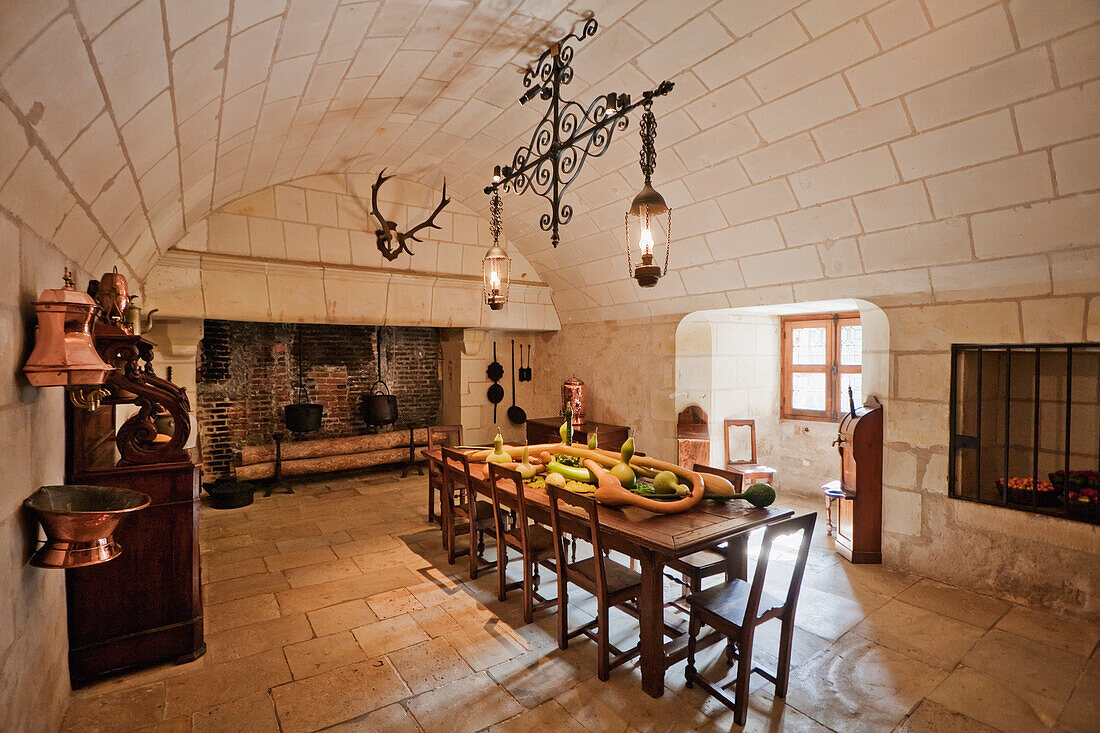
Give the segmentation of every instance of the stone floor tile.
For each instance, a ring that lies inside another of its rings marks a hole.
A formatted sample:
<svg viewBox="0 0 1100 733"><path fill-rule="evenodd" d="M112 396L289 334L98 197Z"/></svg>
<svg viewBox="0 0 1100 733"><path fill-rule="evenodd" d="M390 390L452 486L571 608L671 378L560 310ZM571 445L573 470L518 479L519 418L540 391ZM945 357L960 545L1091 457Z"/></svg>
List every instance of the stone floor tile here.
<svg viewBox="0 0 1100 733"><path fill-rule="evenodd" d="M291 674L281 650L272 650L255 655L218 664L209 665L192 673L176 676L166 680L166 717L192 713L260 692L290 680Z"/></svg>
<svg viewBox="0 0 1100 733"><path fill-rule="evenodd" d="M378 619L363 599L357 599L309 612L307 616L312 627L317 636L323 636L373 623Z"/></svg>
<svg viewBox="0 0 1100 733"><path fill-rule="evenodd" d="M457 621L444 610L438 606L429 606L419 610L409 613L430 637L442 636L463 628Z"/></svg>
<svg viewBox="0 0 1100 733"><path fill-rule="evenodd" d="M371 609L380 619L384 619L414 611L423 610L423 606L412 593L405 588L400 588L370 596L366 600Z"/></svg>
<svg viewBox="0 0 1100 733"><path fill-rule="evenodd" d="M841 642L815 657L806 664L792 672L787 698L788 703L804 714L834 730L850 732L890 730L899 723L909 710L947 676L947 672L857 637L850 640L846 637Z"/></svg>
<svg viewBox="0 0 1100 733"><path fill-rule="evenodd" d="M1100 728L1100 655L1100 651L1096 651L1088 662L1058 720L1055 730L1064 733L1093 733Z"/></svg>
<svg viewBox="0 0 1100 733"><path fill-rule="evenodd" d="M280 617L280 609L273 594L264 594L222 603L212 603L205 600L204 617L204 631L208 634L214 634L227 629L243 626Z"/></svg>
<svg viewBox="0 0 1100 733"><path fill-rule="evenodd" d="M623 715L625 711L615 705L605 701L598 696L590 695L587 685L579 684L557 695L554 699L574 718L581 723L584 728L591 731L605 731L609 733L621 733L627 729L627 721Z"/></svg>
<svg viewBox="0 0 1100 733"><path fill-rule="evenodd" d="M291 587L296 589L314 585L360 577L363 571L350 559L344 559L287 569L282 572Z"/></svg>
<svg viewBox="0 0 1100 733"><path fill-rule="evenodd" d="M274 572L327 562L337 559L335 554L327 545L266 556L263 560L268 570Z"/></svg>
<svg viewBox="0 0 1100 733"><path fill-rule="evenodd" d="M400 540L388 534L380 535L333 545L331 548L338 558L349 558L359 555L379 552L405 546Z"/></svg>
<svg viewBox="0 0 1100 733"><path fill-rule="evenodd" d="M319 547L328 546L350 541L350 536L345 532L334 532L336 533L325 534L299 538L275 540L275 544L279 553L291 553Z"/></svg>
<svg viewBox="0 0 1100 733"><path fill-rule="evenodd" d="M472 733L514 716L523 711L523 707L484 673L478 673L439 688L420 694L407 702L408 709L426 733Z"/></svg>
<svg viewBox="0 0 1100 733"><path fill-rule="evenodd" d="M354 636L367 657L374 657L389 653L408 646L428 640L429 636L410 615L404 614L353 629Z"/></svg>
<svg viewBox="0 0 1100 733"><path fill-rule="evenodd" d="M876 643L932 665L951 670L985 633L982 629L894 599L875 611L853 628L853 633Z"/></svg>
<svg viewBox="0 0 1100 733"><path fill-rule="evenodd" d="M1077 620L1033 610L1020 606L1014 606L998 622L995 628L1034 640L1078 655L1089 657L1097 648L1097 643L1100 639L1100 627L1092 626Z"/></svg>
<svg viewBox="0 0 1100 733"><path fill-rule="evenodd" d="M528 647L510 629L504 628L504 624L488 624L484 627L469 626L460 627L446 634L446 638L451 645L475 671L481 671L528 652Z"/></svg>
<svg viewBox="0 0 1100 733"><path fill-rule="evenodd" d="M596 674L596 661L595 645L580 639L573 642L568 650L558 650L547 655L537 652L529 652L490 668L488 674L525 707L533 708ZM623 674L621 668L618 673Z"/></svg>
<svg viewBox="0 0 1100 733"><path fill-rule="evenodd" d="M895 729L895 733L998 733L997 729L991 727L957 712L951 710L931 700L925 700Z"/></svg>
<svg viewBox="0 0 1100 733"><path fill-rule="evenodd" d="M193 733L223 733L228 730L237 733L279 733L280 729L273 703L269 694L265 691L247 697L227 702L205 711L194 713L191 719Z"/></svg>
<svg viewBox="0 0 1100 733"><path fill-rule="evenodd" d="M268 572L209 583L203 587L204 602L211 604L217 604L259 595L268 594L290 587L286 579L282 574Z"/></svg>
<svg viewBox="0 0 1100 733"><path fill-rule="evenodd" d="M993 628L961 659L965 666L990 676L1016 689L1033 691L1046 697L1063 702L1068 699L1087 660L1083 657Z"/></svg>
<svg viewBox="0 0 1100 733"><path fill-rule="evenodd" d="M981 595L925 578L899 593L897 598L902 601L978 627L988 629L1013 606L1008 602Z"/></svg>
<svg viewBox="0 0 1100 733"><path fill-rule="evenodd" d="M202 570L202 580L205 584L257 574L267 573L269 569L261 558L253 558L222 565L218 565Z"/></svg>
<svg viewBox="0 0 1100 733"><path fill-rule="evenodd" d="M343 667L273 688L272 695L284 733L305 733L346 721L395 702L407 696L409 691L391 663L382 657Z"/></svg>
<svg viewBox="0 0 1100 733"><path fill-rule="evenodd" d="M201 659L207 659L212 662L221 662L250 656L272 649L278 649L286 645L307 640L313 636L314 632L304 614L297 614L290 616L284 616L252 624L241 626L206 635L207 654Z"/></svg>
<svg viewBox="0 0 1100 733"><path fill-rule="evenodd" d="M803 587L800 594L795 616L796 626L820 637L835 641L861 621L875 609L885 604L889 599L884 596L865 594L864 603L813 588Z"/></svg>
<svg viewBox="0 0 1100 733"><path fill-rule="evenodd" d="M530 733L530 731L551 730L557 733L583 733L586 729L577 721L556 701L550 700L537 707L489 727L487 733Z"/></svg>
<svg viewBox="0 0 1100 733"><path fill-rule="evenodd" d="M283 614L307 612L349 600L368 597L375 594L421 582L421 578L406 567L393 567L382 569L356 577L322 583L280 592L275 595Z"/></svg>
<svg viewBox="0 0 1100 733"><path fill-rule="evenodd" d="M443 637L422 642L390 653L388 657L413 693L417 694L440 687L472 674L473 670Z"/></svg>
<svg viewBox="0 0 1100 733"><path fill-rule="evenodd" d="M262 559L264 556L273 554L279 550L273 541L253 544L225 551L213 552L206 552L201 555L201 562L203 570L225 564L231 564L250 559L258 558Z"/></svg>
<svg viewBox="0 0 1100 733"><path fill-rule="evenodd" d="M416 722L400 704L395 703L379 709L353 720L326 729L326 733L390 733L398 731L416 731L421 730Z"/></svg>
<svg viewBox="0 0 1100 733"><path fill-rule="evenodd" d="M165 682L158 682L149 685L109 692L93 696L74 696L64 717L61 729L62 733L109 733L129 731L139 727L160 723L165 717Z"/></svg>
<svg viewBox="0 0 1100 733"><path fill-rule="evenodd" d="M878 565L841 562L824 568L819 572L805 575L803 586L826 591L845 598L874 605L882 597L893 597L912 585L918 580L917 576Z"/></svg>
<svg viewBox="0 0 1100 733"><path fill-rule="evenodd" d="M288 664L295 679L301 679L363 660L366 656L349 630L332 634L285 646L283 650Z"/></svg>
<svg viewBox="0 0 1100 733"><path fill-rule="evenodd" d="M1062 704L1031 690L1020 690L975 670L961 666L929 695L929 699L947 708L999 730L1014 733L1037 733L1050 730Z"/></svg>

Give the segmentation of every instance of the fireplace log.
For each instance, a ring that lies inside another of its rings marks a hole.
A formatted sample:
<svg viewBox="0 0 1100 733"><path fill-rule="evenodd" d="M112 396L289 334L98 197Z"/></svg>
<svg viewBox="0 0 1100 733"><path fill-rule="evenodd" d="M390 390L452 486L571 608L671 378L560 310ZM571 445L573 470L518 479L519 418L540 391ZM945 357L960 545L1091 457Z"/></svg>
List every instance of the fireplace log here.
<svg viewBox="0 0 1100 733"><path fill-rule="evenodd" d="M382 433L284 443L282 447L282 455L284 466L293 460L355 454L394 448L404 448L406 458L409 441L408 429ZM275 445L243 446L236 464L241 467L275 461ZM418 428L413 431L413 440L417 447L426 446L428 441L428 428Z"/></svg>
<svg viewBox="0 0 1100 733"><path fill-rule="evenodd" d="M407 444L403 447L379 450L290 460L282 460L282 476L316 474L364 468L384 464L401 463L408 460L409 452ZM245 481L266 479L273 476L275 463L271 461L239 466L235 467L234 472L238 480Z"/></svg>

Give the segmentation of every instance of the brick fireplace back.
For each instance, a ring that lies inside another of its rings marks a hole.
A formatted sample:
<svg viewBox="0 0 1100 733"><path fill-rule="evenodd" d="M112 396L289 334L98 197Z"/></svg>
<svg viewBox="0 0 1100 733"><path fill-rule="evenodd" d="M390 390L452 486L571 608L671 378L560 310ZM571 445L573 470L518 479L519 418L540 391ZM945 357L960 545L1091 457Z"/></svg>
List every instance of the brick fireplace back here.
<svg viewBox="0 0 1100 733"><path fill-rule="evenodd" d="M232 454L242 446L270 443L274 432L283 431L283 406L296 401L298 325L207 320L201 345L197 384L197 412L203 461L203 482L228 477ZM321 429L299 439L338 437L367 433L369 429L360 414L360 399L377 380L376 345L377 326L301 325L303 376L308 401L325 406ZM399 420L393 428L437 423L441 404L441 352L438 328L382 327L382 378L398 400ZM287 439L293 441L299 437L289 433Z"/></svg>

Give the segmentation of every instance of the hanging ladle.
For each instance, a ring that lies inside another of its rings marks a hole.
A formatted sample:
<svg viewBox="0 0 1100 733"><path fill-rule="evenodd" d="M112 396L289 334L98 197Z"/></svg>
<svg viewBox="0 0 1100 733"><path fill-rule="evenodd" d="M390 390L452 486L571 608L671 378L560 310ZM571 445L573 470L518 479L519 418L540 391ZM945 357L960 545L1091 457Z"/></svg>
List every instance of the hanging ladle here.
<svg viewBox="0 0 1100 733"><path fill-rule="evenodd" d="M525 411L516 404L516 394L515 389L516 375L515 352L515 342L513 338L512 345L512 386L513 402L507 411L508 418L513 424L520 425L524 424L527 419Z"/></svg>

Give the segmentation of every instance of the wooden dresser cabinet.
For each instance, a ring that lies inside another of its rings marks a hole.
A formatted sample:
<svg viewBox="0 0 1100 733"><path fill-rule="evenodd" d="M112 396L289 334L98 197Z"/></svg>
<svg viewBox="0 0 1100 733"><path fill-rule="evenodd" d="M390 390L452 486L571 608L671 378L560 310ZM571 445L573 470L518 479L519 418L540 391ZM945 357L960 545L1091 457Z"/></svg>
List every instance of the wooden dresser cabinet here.
<svg viewBox="0 0 1100 733"><path fill-rule="evenodd" d="M573 437L573 443L586 444L593 431L597 432L597 447L609 450L618 451L629 436L629 427L607 424L590 421L586 421L578 426L574 426ZM560 442L560 436L559 429L564 421L564 417L548 417L546 418L532 418L527 421L527 440L529 444L555 443Z"/></svg>
<svg viewBox="0 0 1100 733"><path fill-rule="evenodd" d="M882 491L883 407L870 408L860 407L842 418L836 441L841 463L841 488L844 493L837 506L836 546L841 555L852 563L881 563Z"/></svg>
<svg viewBox="0 0 1100 733"><path fill-rule="evenodd" d="M113 535L123 551L110 562L66 570L70 679L75 689L104 674L158 663L191 661L205 652L198 539L199 471L183 447L189 434L188 401L184 390L155 375L150 366L153 345L136 335L96 333L95 343L103 359L117 368L106 382L109 392L99 407L92 410L67 406L67 479L69 483L119 487L143 492L152 499L148 507L127 517ZM153 423L158 412L173 417L172 436L158 434ZM118 409L130 405L132 414L116 429Z"/></svg>

